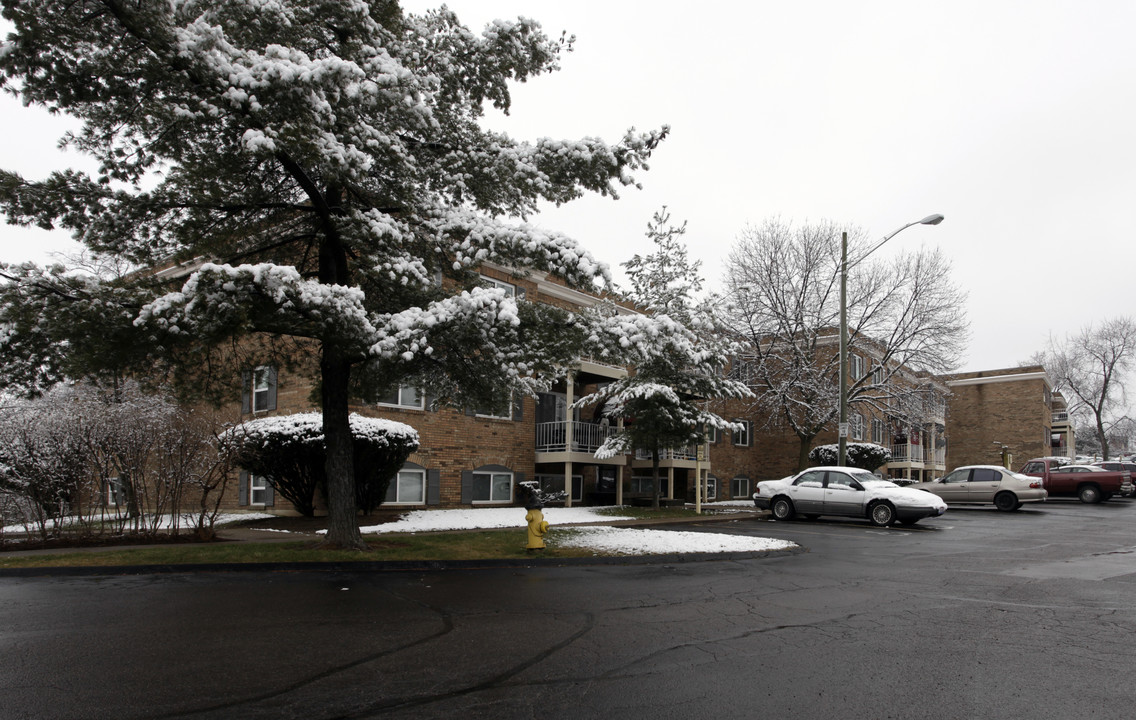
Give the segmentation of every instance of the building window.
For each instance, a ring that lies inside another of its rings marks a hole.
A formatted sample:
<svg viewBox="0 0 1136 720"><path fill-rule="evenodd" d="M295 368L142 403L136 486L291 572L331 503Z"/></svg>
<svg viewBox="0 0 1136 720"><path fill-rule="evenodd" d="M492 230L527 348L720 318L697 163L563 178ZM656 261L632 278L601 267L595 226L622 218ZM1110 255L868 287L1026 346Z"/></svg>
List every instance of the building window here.
<svg viewBox="0 0 1136 720"><path fill-rule="evenodd" d="M750 421L746 420L735 419L733 422L741 424L741 429L735 430L732 434L732 441L733 445L741 447L746 447L750 446L751 440L751 425Z"/></svg>
<svg viewBox="0 0 1136 720"><path fill-rule="evenodd" d="M877 364L873 370L872 377L873 383L877 385L882 385L884 382L886 373L884 366Z"/></svg>
<svg viewBox="0 0 1136 720"><path fill-rule="evenodd" d="M248 483L248 499L249 505L263 506L267 504L269 485L266 478L263 476L249 474Z"/></svg>
<svg viewBox="0 0 1136 720"><path fill-rule="evenodd" d="M632 476L630 483L630 492L633 494L643 494L654 495L654 478L650 476Z"/></svg>
<svg viewBox="0 0 1136 720"><path fill-rule="evenodd" d="M712 475L707 477L706 488L706 500L709 501L716 500L717 493L718 479Z"/></svg>
<svg viewBox="0 0 1136 720"><path fill-rule="evenodd" d="M735 498L748 498L750 494L750 481L748 477L736 477L731 480L731 495Z"/></svg>
<svg viewBox="0 0 1136 720"><path fill-rule="evenodd" d="M849 417L850 432L853 440L863 441L864 421L864 416L858 413L852 413Z"/></svg>
<svg viewBox="0 0 1136 720"><path fill-rule="evenodd" d="M259 366L251 371L244 371L242 393L242 412L264 412L276 409L277 399L277 373L274 367L268 366Z"/></svg>
<svg viewBox="0 0 1136 720"><path fill-rule="evenodd" d="M424 399L418 388L410 386L399 386L396 390L378 399L378 404L384 406L417 409L424 409Z"/></svg>
<svg viewBox="0 0 1136 720"><path fill-rule="evenodd" d="M487 408L480 408L473 411L473 414L477 417L508 420L513 419L513 410L514 404L512 395L511 394L508 403L502 408L495 409Z"/></svg>
<svg viewBox="0 0 1136 720"><path fill-rule="evenodd" d="M481 275L481 281L491 288L499 288L505 291L506 296L516 298L516 286L512 284Z"/></svg>
<svg viewBox="0 0 1136 720"><path fill-rule="evenodd" d="M425 504L426 472L420 469L404 469L399 471L396 477L388 486L384 502L394 504L412 504L421 505Z"/></svg>
<svg viewBox="0 0 1136 720"><path fill-rule="evenodd" d="M120 477L113 477L108 479L106 486L106 505L109 507L119 507L126 504L127 500L126 490L126 486Z"/></svg>
<svg viewBox="0 0 1136 720"><path fill-rule="evenodd" d="M513 474L509 472L473 472L472 503L507 503L512 501Z"/></svg>
<svg viewBox="0 0 1136 720"><path fill-rule="evenodd" d="M862 357L854 354L849 356L849 370L850 380L855 381L861 378L864 374L864 361Z"/></svg>
<svg viewBox="0 0 1136 720"><path fill-rule="evenodd" d="M720 432L718 428L712 426L707 429L707 442L711 444L717 444L720 439Z"/></svg>
<svg viewBox="0 0 1136 720"><path fill-rule="evenodd" d="M883 445L884 441L884 422L879 419L873 419L871 422L871 434L872 432L871 441L874 443Z"/></svg>

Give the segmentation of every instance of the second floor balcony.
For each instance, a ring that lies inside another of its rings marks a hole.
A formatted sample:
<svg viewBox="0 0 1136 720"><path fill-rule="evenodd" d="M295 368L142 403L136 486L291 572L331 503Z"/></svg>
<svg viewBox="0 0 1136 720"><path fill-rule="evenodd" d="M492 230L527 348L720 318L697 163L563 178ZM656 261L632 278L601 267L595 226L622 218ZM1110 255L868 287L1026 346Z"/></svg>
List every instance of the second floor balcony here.
<svg viewBox="0 0 1136 720"><path fill-rule="evenodd" d="M606 440L616 434L616 427L584 421L564 421L542 422L536 424L536 452L550 453L571 452L594 454ZM569 428L572 432L569 439Z"/></svg>

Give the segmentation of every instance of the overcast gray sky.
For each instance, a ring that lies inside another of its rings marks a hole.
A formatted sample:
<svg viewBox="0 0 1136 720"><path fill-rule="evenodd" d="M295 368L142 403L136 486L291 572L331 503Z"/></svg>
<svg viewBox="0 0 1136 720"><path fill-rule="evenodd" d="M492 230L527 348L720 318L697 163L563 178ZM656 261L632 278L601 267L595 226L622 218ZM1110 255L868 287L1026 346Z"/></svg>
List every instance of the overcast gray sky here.
<svg viewBox="0 0 1136 720"><path fill-rule="evenodd" d="M612 267L651 247L643 232L654 211L667 204L675 221L688 220L687 242L712 286L719 285L723 261L740 230L774 215L797 223L825 219L862 226L875 238L935 212L947 216L939 227L913 226L878 252L939 245L953 258L956 280L968 291L972 338L965 371L1015 366L1043 347L1051 333L1059 337L1104 318L1133 314L1136 258L1127 222L1136 193L1136 148L1132 141L1136 104L1136 2L1069 0L916 2L912 0L701 2L458 0L449 4L473 31L495 17L533 16L551 34L566 30L578 38L561 71L515 87L511 117L490 116L486 122L519 138L598 136L615 143L631 125L643 130L669 124L673 134L658 148L641 190L627 189L618 201L594 196L543 212L532 222L569 233ZM66 125L4 98L0 108L0 165L38 178L67 161L53 149ZM60 241L44 232L0 227L0 259L41 261ZM403 0L409 12L437 6L426 0Z"/></svg>

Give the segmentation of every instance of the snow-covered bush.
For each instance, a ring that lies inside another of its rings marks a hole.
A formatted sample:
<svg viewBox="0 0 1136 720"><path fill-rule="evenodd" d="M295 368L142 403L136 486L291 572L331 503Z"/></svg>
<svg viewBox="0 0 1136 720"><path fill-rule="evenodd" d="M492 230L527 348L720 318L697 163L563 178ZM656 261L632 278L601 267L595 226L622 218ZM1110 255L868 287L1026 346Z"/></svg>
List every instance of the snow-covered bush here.
<svg viewBox="0 0 1136 720"><path fill-rule="evenodd" d="M852 467L860 468L870 471L874 471L881 466L891 461L891 453L887 448L873 443L854 443L847 443L846 452L847 464ZM819 465L836 465L838 461L839 451L837 443L814 447L807 456L812 463Z"/></svg>
<svg viewBox="0 0 1136 720"><path fill-rule="evenodd" d="M302 413L254 419L229 430L220 437L222 451L231 457L235 464L250 473L263 477L304 516L314 516L316 490L326 491L326 454L322 413ZM418 448L418 431L403 423L351 414L350 419L352 437L357 506L366 514L380 505L390 483L409 455Z"/></svg>

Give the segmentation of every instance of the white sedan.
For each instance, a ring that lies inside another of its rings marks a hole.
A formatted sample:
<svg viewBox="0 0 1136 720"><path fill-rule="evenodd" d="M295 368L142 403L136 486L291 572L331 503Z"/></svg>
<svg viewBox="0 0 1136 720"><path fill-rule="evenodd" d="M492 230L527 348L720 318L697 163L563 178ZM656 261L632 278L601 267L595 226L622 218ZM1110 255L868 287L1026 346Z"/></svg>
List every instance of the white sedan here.
<svg viewBox="0 0 1136 720"><path fill-rule="evenodd" d="M776 520L788 520L799 514L807 518L823 515L834 515L865 518L878 526L888 526L894 523L913 524L923 518L941 516L948 507L942 499L926 491L900 487L890 481L882 480L866 470L847 467L815 467L784 479L759 482L753 497L756 507L770 510Z"/></svg>

